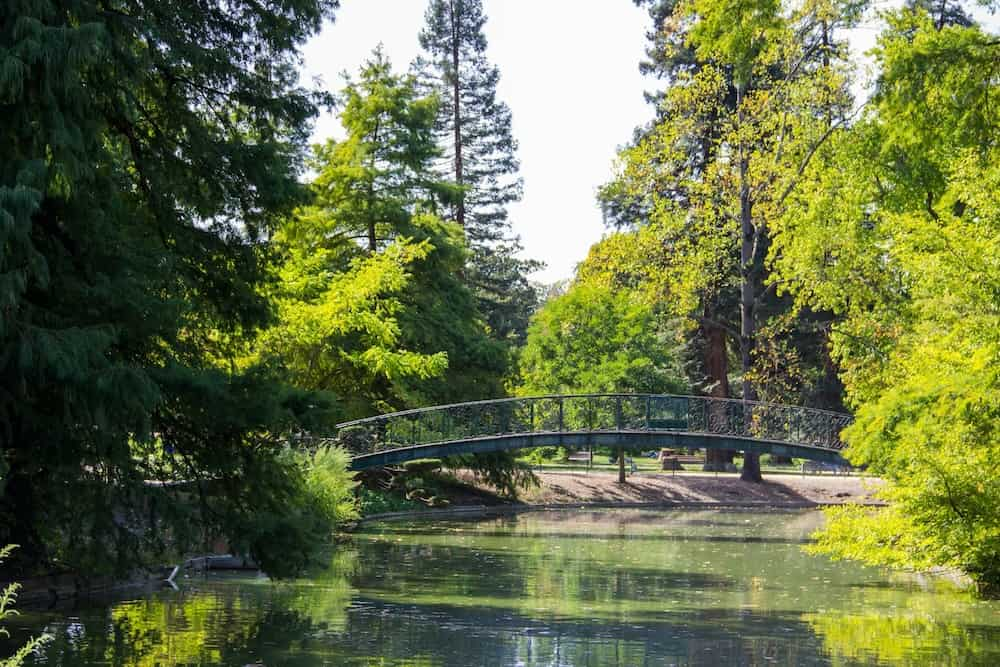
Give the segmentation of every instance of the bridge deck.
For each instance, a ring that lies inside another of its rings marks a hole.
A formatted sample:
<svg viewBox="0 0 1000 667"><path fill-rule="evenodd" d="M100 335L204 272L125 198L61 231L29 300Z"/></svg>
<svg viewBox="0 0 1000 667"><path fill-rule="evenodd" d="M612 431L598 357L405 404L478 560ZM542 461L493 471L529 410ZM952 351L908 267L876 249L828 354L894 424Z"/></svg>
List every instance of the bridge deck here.
<svg viewBox="0 0 1000 667"><path fill-rule="evenodd" d="M610 446L637 449L671 447L728 449L784 455L843 464L840 431L852 421L850 415L822 410L718 398L643 394L584 394L491 400L433 407L394 413L339 424L335 440L354 453L352 465L357 469L399 463L417 458L430 458L554 445L576 448Z"/></svg>

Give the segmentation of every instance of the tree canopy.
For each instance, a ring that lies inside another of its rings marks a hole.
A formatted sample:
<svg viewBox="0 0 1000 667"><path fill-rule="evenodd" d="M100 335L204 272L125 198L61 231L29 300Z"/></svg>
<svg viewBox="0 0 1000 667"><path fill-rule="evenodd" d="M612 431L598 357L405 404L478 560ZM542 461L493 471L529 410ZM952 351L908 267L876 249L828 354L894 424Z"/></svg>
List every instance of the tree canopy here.
<svg viewBox="0 0 1000 667"><path fill-rule="evenodd" d="M892 12L875 52L881 72L875 95L863 120L839 133L807 170L806 182L777 226L771 259L783 285L803 302L820 304L839 314L831 341L857 421L846 433L851 460L887 480L881 494L891 505L876 513L853 509L835 513L817 548L830 553L886 564L924 568L943 565L967 571L985 591L1000 586L1000 525L997 521L1000 439L996 426L1000 397L997 372L1000 351L996 257L1000 256L1000 186L995 138L1000 122L991 100L998 88L988 73L997 56L997 39L944 7L937 17L920 7Z"/></svg>
<svg viewBox="0 0 1000 667"><path fill-rule="evenodd" d="M685 385L675 352L677 344L670 339L670 331L659 319L649 304L626 292L616 291L602 285L579 282L572 285L565 294L554 297L545 303L532 320L520 360L520 378L518 391L526 395L558 393L612 393L619 392L682 393Z"/></svg>
<svg viewBox="0 0 1000 667"><path fill-rule="evenodd" d="M263 4L252 2L130 2L111 9L103 2L6 3L0 11L0 146L0 360L0 543L17 542L19 560L47 566L121 571L162 551L165 533L182 545L205 534L223 534L269 565L277 552L302 553L296 525L265 536L257 519L278 507L299 473L294 463L281 458L277 434L299 424L326 401L286 386L275 369L263 363L236 370L226 362L230 341L252 339L274 314L260 290L267 280L267 236L305 193L297 180L309 124L324 97L298 86L298 48L331 14L336 2L307 0ZM175 487L149 485L146 480L183 481L203 500L191 508L180 502ZM132 530L153 517L152 530Z"/></svg>
<svg viewBox="0 0 1000 667"><path fill-rule="evenodd" d="M486 57L487 41L483 30L487 19L480 0L430 0L419 39L423 52L414 64L425 87L435 92L441 100L436 127L443 159L439 167L462 190L445 215L463 227L471 252L464 272L466 283L474 290L493 339L513 345L522 344L530 314L537 304L538 295L526 276L542 266L540 262L523 260L518 256L522 248L518 237L512 232L507 207L521 198L522 188L510 107L496 96L501 72Z"/></svg>

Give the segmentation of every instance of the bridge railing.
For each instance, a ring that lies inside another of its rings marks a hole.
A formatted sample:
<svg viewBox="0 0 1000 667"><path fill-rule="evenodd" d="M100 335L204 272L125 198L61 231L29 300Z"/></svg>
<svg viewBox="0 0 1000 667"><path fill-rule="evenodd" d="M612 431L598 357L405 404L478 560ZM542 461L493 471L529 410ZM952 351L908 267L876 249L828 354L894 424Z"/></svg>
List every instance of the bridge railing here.
<svg viewBox="0 0 1000 667"><path fill-rule="evenodd" d="M804 445L834 450L843 449L840 431L852 421L849 415L823 410L720 398L647 394L580 394L500 399L431 407L386 414L339 424L335 440L357 455L405 447L497 437L545 433L614 432L682 432L736 437Z"/></svg>

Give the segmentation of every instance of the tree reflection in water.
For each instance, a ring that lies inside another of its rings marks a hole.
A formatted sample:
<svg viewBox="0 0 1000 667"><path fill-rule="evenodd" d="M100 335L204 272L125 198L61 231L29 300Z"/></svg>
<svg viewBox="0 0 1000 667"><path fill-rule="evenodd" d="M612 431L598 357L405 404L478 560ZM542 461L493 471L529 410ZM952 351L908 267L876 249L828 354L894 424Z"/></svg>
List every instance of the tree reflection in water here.
<svg viewBox="0 0 1000 667"><path fill-rule="evenodd" d="M947 585L923 585L876 570L805 554L802 548L823 517L817 512L775 513L612 510L533 513L485 520L446 520L368 525L338 548L328 568L301 580L276 582L245 576L192 577L176 592L163 592L141 599L30 620L23 632L37 631L42 624L56 637L43 662L70 667L94 664L131 665L406 665L462 667L469 665L580 666L766 664L786 665L917 664L1000 664L1000 602L979 602Z"/></svg>

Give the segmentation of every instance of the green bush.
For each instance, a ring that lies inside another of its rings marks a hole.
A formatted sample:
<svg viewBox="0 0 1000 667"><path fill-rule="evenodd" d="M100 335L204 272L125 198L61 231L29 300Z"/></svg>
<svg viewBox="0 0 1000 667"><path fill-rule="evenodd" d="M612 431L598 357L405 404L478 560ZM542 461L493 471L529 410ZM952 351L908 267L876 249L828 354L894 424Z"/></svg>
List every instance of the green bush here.
<svg viewBox="0 0 1000 667"><path fill-rule="evenodd" d="M340 447L321 447L314 452L290 451L270 462L274 468L268 479L270 487L260 494L257 503L246 507L240 513L231 515L232 533L241 537L232 545L238 552L249 554L269 576L280 578L290 576L315 563L324 552L338 526L359 516L354 491L357 483L348 467L350 454Z"/></svg>
<svg viewBox="0 0 1000 667"><path fill-rule="evenodd" d="M373 490L366 487L359 487L357 491L357 504L361 515L366 516L391 512L409 511L421 509L423 505L417 502L409 500L393 492Z"/></svg>
<svg viewBox="0 0 1000 667"><path fill-rule="evenodd" d="M542 464L553 461L565 461L568 457L568 451L565 447L551 446L544 446L535 448L528 450L524 458L528 462L532 464Z"/></svg>
<svg viewBox="0 0 1000 667"><path fill-rule="evenodd" d="M307 494L311 497L314 509L324 522L334 527L346 521L356 519L358 514L353 491L358 484L349 468L351 454L344 449L337 447L321 447L310 456L306 455L303 462L305 469L305 480L307 487Z"/></svg>
<svg viewBox="0 0 1000 667"><path fill-rule="evenodd" d="M441 459L417 459L403 463L402 468L408 473L431 473L439 471L443 465Z"/></svg>

